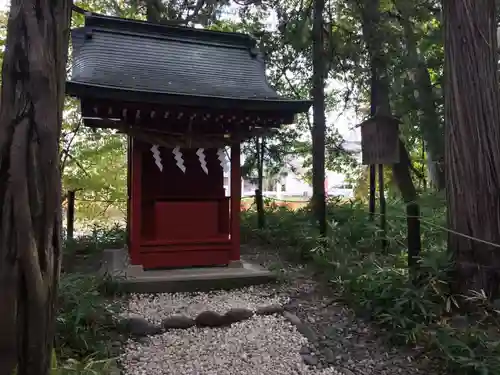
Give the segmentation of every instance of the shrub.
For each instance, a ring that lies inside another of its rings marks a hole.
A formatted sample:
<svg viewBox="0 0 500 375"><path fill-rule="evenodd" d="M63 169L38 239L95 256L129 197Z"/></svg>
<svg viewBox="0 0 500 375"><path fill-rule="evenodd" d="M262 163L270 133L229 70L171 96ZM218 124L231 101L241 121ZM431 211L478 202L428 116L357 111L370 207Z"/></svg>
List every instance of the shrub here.
<svg viewBox="0 0 500 375"><path fill-rule="evenodd" d="M123 227L117 224L110 228L106 228L95 225L90 232L84 234L71 239L66 239L64 249L66 255L79 254L86 255L95 253L107 248L119 248L124 246L126 238L126 232Z"/></svg>
<svg viewBox="0 0 500 375"><path fill-rule="evenodd" d="M98 270L102 256L102 250L108 248L121 248L125 245L126 233L122 226L117 225L110 228L106 228L94 226L90 232L86 234L78 236L73 239L66 239L64 248L63 259L63 271L68 272L74 272L76 267L79 271L90 272L94 272Z"/></svg>
<svg viewBox="0 0 500 375"><path fill-rule="evenodd" d="M244 212L242 222L242 237L247 240L270 244L283 251L292 261L307 260L323 274L343 299L357 310L368 316L389 334L394 343L416 344L423 345L442 359L453 374L500 374L500 345L495 310L484 298L473 302L479 308L473 313L457 315L458 298L450 293L448 277L451 263L446 251L445 206L443 196L429 195L421 198L422 230L422 250L417 286L412 283L406 265L406 225L404 204L393 199L387 202L388 249L382 253L379 243L380 235L377 223L368 220L368 211L365 205L357 201L345 202L333 199L328 206L329 235L327 239L320 239L309 208L293 211L282 208L271 207L266 213L266 229L256 230L256 216L254 211Z"/></svg>
<svg viewBox="0 0 500 375"><path fill-rule="evenodd" d="M79 360L90 356L99 359L108 358L116 354L111 344L119 339L114 318L121 304L115 300L106 297L101 291L109 289L109 281L95 276L82 274L67 274L62 276L60 283L59 298L59 307L57 319L56 347L59 358L65 359L72 358Z"/></svg>
<svg viewBox="0 0 500 375"><path fill-rule="evenodd" d="M88 234L66 241L63 251L63 272L60 277L58 313L56 324L56 333L55 350L58 361L58 365L54 373L58 375L73 374L88 375L107 374L109 365L112 361L112 357L116 356L122 338L116 326L116 316L120 308L121 300L117 298L120 294L120 290L115 282L108 277L100 276L95 272L100 262L103 249L122 247L125 242L125 232L119 225L109 229L96 227Z"/></svg>

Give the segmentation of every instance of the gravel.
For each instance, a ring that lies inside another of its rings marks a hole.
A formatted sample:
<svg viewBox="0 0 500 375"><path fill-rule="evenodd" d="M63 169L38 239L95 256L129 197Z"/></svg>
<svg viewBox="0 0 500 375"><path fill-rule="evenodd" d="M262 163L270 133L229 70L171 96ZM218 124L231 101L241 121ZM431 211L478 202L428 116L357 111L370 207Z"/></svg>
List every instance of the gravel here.
<svg viewBox="0 0 500 375"><path fill-rule="evenodd" d="M341 299L332 288L320 281L315 277L313 269L288 262L286 256L280 255L281 249L253 246L242 246L243 258L275 270L280 269L284 281L276 290L277 294L287 296L288 300L285 309L299 318L306 329L301 332L311 338L311 343L310 347L324 366L332 366L344 375L420 375L427 374L438 375L447 373L419 348L392 347L388 345L384 333L379 330L368 322L361 319L350 309L343 304Z"/></svg>
<svg viewBox="0 0 500 375"><path fill-rule="evenodd" d="M170 330L161 334L135 340L130 339L126 343L120 360L124 375L187 375L191 374L208 375L242 375L251 374L288 375L293 374L344 375L333 367L318 368L306 365L301 350L309 344L307 339L297 331L296 327L280 314L272 315L255 315L249 319L223 328L207 328L193 327L181 330ZM231 308L247 308L255 311L260 307L288 303L288 296L277 293L270 287L263 287L253 287L230 291L220 291L208 293L185 294L133 295L129 302L128 308L121 314L126 317L137 316L145 318L154 323L159 323L166 317L176 314L182 314L193 318L202 311L210 310L223 314ZM314 352L306 355L314 358ZM308 357L309 363L316 363Z"/></svg>
<svg viewBox="0 0 500 375"><path fill-rule="evenodd" d="M194 318L201 312L209 310L222 314L226 312L231 308L247 308L253 310L264 306L276 304L286 304L290 300L284 295L277 295L271 287L255 287L253 286L237 290L229 291L217 291L206 293L194 293L190 294L184 293L162 294L151 295L139 294L131 295L127 310L121 314L126 317L140 316L154 323L158 323L169 316L179 314Z"/></svg>
<svg viewBox="0 0 500 375"><path fill-rule="evenodd" d="M126 342L121 359L123 375L187 375L191 374L208 375L245 375L250 374L261 375L300 374L323 375L400 375L443 374L418 348L392 348L386 344L383 333L359 318L338 299L334 292L318 281L307 267L297 266L285 261L276 249L242 247L244 258L276 270L277 265L282 271L283 283L279 285L253 287L237 290L190 294L132 295L128 307L123 313L124 317L143 317L153 324L161 324L163 319L179 314L194 319L201 312L209 310L224 315L230 308L244 308L256 311L264 306L279 305L284 306L285 312L268 315L254 315L250 319L221 328L201 328L196 326L181 330L173 330Z"/></svg>

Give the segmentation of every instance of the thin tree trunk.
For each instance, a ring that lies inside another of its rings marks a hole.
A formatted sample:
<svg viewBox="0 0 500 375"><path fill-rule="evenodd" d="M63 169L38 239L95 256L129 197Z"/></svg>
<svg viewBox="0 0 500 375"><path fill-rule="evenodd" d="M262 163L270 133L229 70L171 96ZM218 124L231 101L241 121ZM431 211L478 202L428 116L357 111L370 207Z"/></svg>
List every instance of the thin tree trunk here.
<svg viewBox="0 0 500 375"><path fill-rule="evenodd" d="M369 218L372 222L374 219L376 207L376 165L369 165ZM370 93L370 116L375 116L377 109L376 97L377 98L376 92L377 84L377 72L375 64L371 64L370 68L371 72Z"/></svg>
<svg viewBox="0 0 500 375"><path fill-rule="evenodd" d="M443 2L443 8L445 32L445 78L446 160L448 216L450 230L495 244L500 244L500 119L496 48L496 19L495 0L457 0ZM455 256L456 286L458 292L467 293L471 290L479 292L484 291L489 297L496 298L499 294L500 268L500 252L498 248L485 243L450 233L448 247Z"/></svg>
<svg viewBox="0 0 500 375"><path fill-rule="evenodd" d="M313 165L313 203L314 211L319 227L320 236L325 236L327 231L326 216L325 185L325 131L326 127L325 112L325 96L324 92L325 78L324 34L323 27L324 24L323 13L325 6L325 0L314 0L314 7L313 36L313 75L312 82L313 104L313 126L312 131Z"/></svg>
<svg viewBox="0 0 500 375"><path fill-rule="evenodd" d="M380 25L380 12L379 8L380 4L379 0L365 0L361 10L363 21L363 34L372 64L375 68L375 78L373 86L374 92L372 99L376 104L376 113L383 116L392 116L390 104L389 91L389 81L387 65L387 58L383 50L383 46L381 38L382 34L379 29ZM407 208L407 213L414 213L419 211L418 207L416 190L412 180L409 168L410 166L410 159L404 143L400 139L399 144L400 153L399 158L399 163L393 164L392 168L394 179L397 184L405 203L414 207ZM412 273L416 264L415 260L418 256L421 248L419 218L414 215L408 215L408 264Z"/></svg>
<svg viewBox="0 0 500 375"><path fill-rule="evenodd" d="M61 182L59 166L59 139L61 128L71 5L70 1L55 0L49 3L30 0L12 0L8 24L6 48L3 64L0 119L0 270L0 374L10 375L17 366L17 375L45 375L49 372L55 325L55 307L60 268L61 240Z"/></svg>
<svg viewBox="0 0 500 375"><path fill-rule="evenodd" d="M417 101L422 112L419 124L426 145L429 168L429 174L432 183L436 189L440 191L444 189L445 183L443 163L444 159L444 130L437 110L436 99L428 69L423 59L419 54L417 48L417 42L411 21L412 9L413 5L406 0L398 1L397 6L401 16L399 19L404 31L408 55L412 63L413 77L415 88L418 92Z"/></svg>
<svg viewBox="0 0 500 375"><path fill-rule="evenodd" d="M428 164L432 166L428 171L433 186L436 190L441 191L445 188L444 151L444 130L438 113L433 89L429 71L423 62L419 62L418 65L415 79L416 83L416 87L419 93L419 101L422 114L420 121L420 128L422 132L427 150L427 154Z"/></svg>

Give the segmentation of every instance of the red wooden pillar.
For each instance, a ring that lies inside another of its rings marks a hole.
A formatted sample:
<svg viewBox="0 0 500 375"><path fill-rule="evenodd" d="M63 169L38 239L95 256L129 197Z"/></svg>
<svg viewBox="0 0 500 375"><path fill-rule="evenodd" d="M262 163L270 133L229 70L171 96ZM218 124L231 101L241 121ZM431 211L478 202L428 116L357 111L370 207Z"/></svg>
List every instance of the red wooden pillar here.
<svg viewBox="0 0 500 375"><path fill-rule="evenodd" d="M141 150L135 139L132 139L130 143L131 151L131 162L129 166L129 173L131 173L130 200L130 206L129 241L129 251L130 263L134 265L139 265L140 263L141 222L142 214L141 212L142 196L142 157Z"/></svg>
<svg viewBox="0 0 500 375"><path fill-rule="evenodd" d="M231 248L230 261L240 261L240 221L241 187L241 177L240 154L240 143L236 143L231 146L231 174L230 178L231 210Z"/></svg>

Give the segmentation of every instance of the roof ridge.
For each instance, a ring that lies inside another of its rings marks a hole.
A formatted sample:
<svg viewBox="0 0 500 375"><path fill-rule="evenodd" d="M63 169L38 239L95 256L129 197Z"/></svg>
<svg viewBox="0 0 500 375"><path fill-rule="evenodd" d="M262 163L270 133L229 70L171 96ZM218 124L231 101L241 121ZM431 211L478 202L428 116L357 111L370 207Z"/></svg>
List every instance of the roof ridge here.
<svg viewBox="0 0 500 375"><path fill-rule="evenodd" d="M177 26L165 24L158 24L145 21L108 16L92 14L85 16L85 26L135 33L146 34L154 34L163 36L196 40L200 42L204 41L209 42L221 43L250 48L255 48L257 43L253 37L247 34L241 33L216 31L183 26Z"/></svg>

